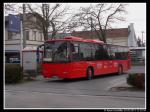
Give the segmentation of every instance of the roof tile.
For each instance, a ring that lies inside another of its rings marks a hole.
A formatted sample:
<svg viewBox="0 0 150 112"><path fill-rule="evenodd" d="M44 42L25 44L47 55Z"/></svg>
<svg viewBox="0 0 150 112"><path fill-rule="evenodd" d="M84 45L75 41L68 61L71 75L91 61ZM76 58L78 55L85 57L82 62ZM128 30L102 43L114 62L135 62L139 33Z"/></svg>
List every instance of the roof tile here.
<svg viewBox="0 0 150 112"><path fill-rule="evenodd" d="M116 29L110 29L106 30L106 36L109 38L126 37L128 37L129 34L128 29L129 28L120 28ZM96 33L97 32L92 31L94 32L88 31L76 31L72 32L73 37L74 36L77 36L88 39L92 39L97 38Z"/></svg>

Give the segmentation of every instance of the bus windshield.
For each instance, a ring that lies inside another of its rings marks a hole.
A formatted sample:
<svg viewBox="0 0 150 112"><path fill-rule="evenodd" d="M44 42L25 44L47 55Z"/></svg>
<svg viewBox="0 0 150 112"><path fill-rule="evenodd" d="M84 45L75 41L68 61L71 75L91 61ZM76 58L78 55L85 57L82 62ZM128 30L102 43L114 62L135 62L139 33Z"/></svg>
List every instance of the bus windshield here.
<svg viewBox="0 0 150 112"><path fill-rule="evenodd" d="M46 62L67 62L68 60L68 53L67 42L61 41L55 41L53 42L45 43L44 48L44 56L43 61Z"/></svg>

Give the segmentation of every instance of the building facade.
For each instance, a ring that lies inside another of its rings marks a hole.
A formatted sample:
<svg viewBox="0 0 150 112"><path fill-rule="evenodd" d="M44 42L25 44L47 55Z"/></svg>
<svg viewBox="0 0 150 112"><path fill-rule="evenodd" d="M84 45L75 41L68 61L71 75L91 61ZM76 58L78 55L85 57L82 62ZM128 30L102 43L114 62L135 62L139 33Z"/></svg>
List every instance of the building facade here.
<svg viewBox="0 0 150 112"><path fill-rule="evenodd" d="M31 49L37 47L39 45L43 44L44 42L44 37L42 31L38 26L36 23L37 19L33 16L31 14L27 14L25 15L24 30L25 28L24 35L26 39L25 40L26 45L24 46L26 47L22 48L23 40L21 34L21 32L13 32L9 31L9 26L10 22L9 20L9 16L5 16L5 35L4 39L5 43L5 62L8 63L18 62L19 64L21 57L21 53L23 49L25 48L25 49L29 48ZM19 16L22 18L22 15ZM21 20L22 22L22 19Z"/></svg>

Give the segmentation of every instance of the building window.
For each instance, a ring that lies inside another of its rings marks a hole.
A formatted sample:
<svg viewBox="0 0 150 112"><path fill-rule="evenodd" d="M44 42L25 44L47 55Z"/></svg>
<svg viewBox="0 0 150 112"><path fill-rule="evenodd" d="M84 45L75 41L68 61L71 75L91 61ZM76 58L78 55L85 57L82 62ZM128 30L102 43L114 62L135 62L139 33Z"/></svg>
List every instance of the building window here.
<svg viewBox="0 0 150 112"><path fill-rule="evenodd" d="M8 32L8 40L15 39L19 39L19 33L12 32Z"/></svg>
<svg viewBox="0 0 150 112"><path fill-rule="evenodd" d="M39 41L43 41L42 37L43 38L42 32L40 32Z"/></svg>
<svg viewBox="0 0 150 112"><path fill-rule="evenodd" d="M11 40L12 38L12 32L8 32L8 40Z"/></svg>
<svg viewBox="0 0 150 112"><path fill-rule="evenodd" d="M25 36L26 40L29 40L29 31L27 29L25 32Z"/></svg>
<svg viewBox="0 0 150 112"><path fill-rule="evenodd" d="M37 40L41 41L41 32L39 32L39 39Z"/></svg>
<svg viewBox="0 0 150 112"><path fill-rule="evenodd" d="M37 31L35 40L38 41L39 36L38 38L38 33Z"/></svg>
<svg viewBox="0 0 150 112"><path fill-rule="evenodd" d="M36 40L36 31L33 31L33 40Z"/></svg>
<svg viewBox="0 0 150 112"><path fill-rule="evenodd" d="M18 52L6 52L5 55L5 62L8 63L20 63L20 53Z"/></svg>

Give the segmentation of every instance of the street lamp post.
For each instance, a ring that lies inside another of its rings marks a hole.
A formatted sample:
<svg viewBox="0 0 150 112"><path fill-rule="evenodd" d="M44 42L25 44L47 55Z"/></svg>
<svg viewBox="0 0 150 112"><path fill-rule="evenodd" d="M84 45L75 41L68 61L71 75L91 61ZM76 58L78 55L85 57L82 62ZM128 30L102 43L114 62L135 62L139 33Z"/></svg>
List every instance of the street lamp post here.
<svg viewBox="0 0 150 112"><path fill-rule="evenodd" d="M23 34L23 48L27 47L26 46L26 42L25 29L25 17L26 7L24 3L23 5L23 17L22 22Z"/></svg>
<svg viewBox="0 0 150 112"><path fill-rule="evenodd" d="M24 3L22 6L23 8L23 12L21 26L21 37L20 41L21 39L20 44L20 63L23 68L23 55L22 50L26 47L26 43L25 30L25 23L24 25L25 19L25 12L26 8Z"/></svg>
<svg viewBox="0 0 150 112"><path fill-rule="evenodd" d="M144 42L143 41L143 35L144 31L142 31L142 46Z"/></svg>

